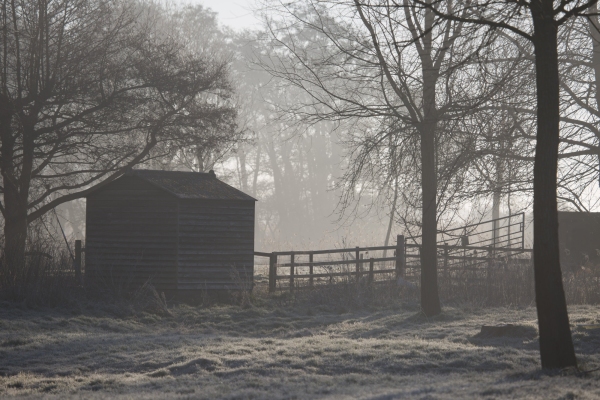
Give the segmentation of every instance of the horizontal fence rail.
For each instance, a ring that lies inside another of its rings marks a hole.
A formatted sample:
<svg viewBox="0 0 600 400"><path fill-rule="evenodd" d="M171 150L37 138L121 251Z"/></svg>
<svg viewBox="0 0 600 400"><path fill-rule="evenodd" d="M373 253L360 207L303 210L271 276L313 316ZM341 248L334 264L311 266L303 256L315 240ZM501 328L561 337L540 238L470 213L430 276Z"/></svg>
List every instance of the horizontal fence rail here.
<svg viewBox="0 0 600 400"><path fill-rule="evenodd" d="M312 287L319 284L330 283L344 279L359 280L363 278L370 282L381 280L380 277L387 275L383 279L402 276L405 262L404 253L404 241L403 236L396 246L377 246L305 251L289 251L268 253L260 252L255 252L255 256L269 258L269 264L269 293L278 290L288 290L293 291L300 287ZM382 251L386 253L376 257L371 257L370 254ZM388 251L393 252L393 257L384 256Z"/></svg>
<svg viewBox="0 0 600 400"><path fill-rule="evenodd" d="M420 248L419 237L406 238L398 234L396 246L376 246L303 251L255 252L255 256L269 258L268 271L269 292L280 290L293 291L300 288L343 281L359 282L364 279L369 283L386 280L397 280L400 285L409 282L414 286L419 285L420 269ZM524 249L524 214L522 213L458 228L442 231L438 234L441 239L437 244L438 266L439 275L444 278L459 281L469 275L469 279L488 279L492 276L491 269L518 267L530 263L532 249Z"/></svg>

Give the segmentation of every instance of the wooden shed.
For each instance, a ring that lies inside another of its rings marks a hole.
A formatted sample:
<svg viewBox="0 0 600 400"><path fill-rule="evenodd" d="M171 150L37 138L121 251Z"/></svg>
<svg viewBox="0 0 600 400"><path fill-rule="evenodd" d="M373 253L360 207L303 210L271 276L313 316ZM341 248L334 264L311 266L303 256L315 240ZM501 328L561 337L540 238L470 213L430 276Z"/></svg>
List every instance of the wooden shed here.
<svg viewBox="0 0 600 400"><path fill-rule="evenodd" d="M144 170L134 170L109 183L99 185L87 197L85 271L86 286L97 287L136 288L148 281L159 290L168 294L189 295L198 291L233 290L253 287L253 271L255 199L219 180L212 171L208 173Z"/></svg>
<svg viewBox="0 0 600 400"><path fill-rule="evenodd" d="M581 270L582 266L587 268L600 266L600 213L594 212L558 212L560 260L563 271L569 271L576 272Z"/></svg>

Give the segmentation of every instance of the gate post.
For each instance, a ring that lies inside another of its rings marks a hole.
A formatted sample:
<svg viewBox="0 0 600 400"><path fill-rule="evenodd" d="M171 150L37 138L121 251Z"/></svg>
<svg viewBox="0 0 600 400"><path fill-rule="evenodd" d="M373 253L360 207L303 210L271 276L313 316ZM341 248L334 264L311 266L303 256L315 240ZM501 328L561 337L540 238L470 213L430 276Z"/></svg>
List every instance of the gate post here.
<svg viewBox="0 0 600 400"><path fill-rule="evenodd" d="M310 262L309 269L309 276L310 274L309 282L309 286L312 287L313 287L314 283L313 275L314 271L313 262L313 255L312 251L309 255L309 264Z"/></svg>
<svg viewBox="0 0 600 400"><path fill-rule="evenodd" d="M274 293L276 289L276 281L277 273L276 268L277 260L277 256L274 252L270 254L269 261L269 293Z"/></svg>
<svg viewBox="0 0 600 400"><path fill-rule="evenodd" d="M294 272L295 266L295 256L293 252L291 253L290 272L290 292L293 292L294 290L294 278L295 270Z"/></svg>
<svg viewBox="0 0 600 400"><path fill-rule="evenodd" d="M405 276L406 261L405 256L405 240L404 235L397 235L396 254L395 268L396 272L396 279L400 278Z"/></svg>
<svg viewBox="0 0 600 400"><path fill-rule="evenodd" d="M358 246L357 245L355 253L356 267L356 280L358 283L358 281L360 277L360 251Z"/></svg>

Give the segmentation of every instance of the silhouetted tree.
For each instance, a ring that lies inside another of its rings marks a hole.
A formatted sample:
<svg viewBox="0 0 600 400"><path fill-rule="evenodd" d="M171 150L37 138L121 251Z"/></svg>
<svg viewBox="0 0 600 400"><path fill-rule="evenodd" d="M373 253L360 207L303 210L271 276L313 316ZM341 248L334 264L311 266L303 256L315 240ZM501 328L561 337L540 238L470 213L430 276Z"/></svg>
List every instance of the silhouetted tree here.
<svg viewBox="0 0 600 400"><path fill-rule="evenodd" d="M597 0L580 1L576 0L565 0L558 3L550 0L508 2L492 1L475 1L463 4L449 12L442 12L435 5L443 2L413 1L425 9L433 10L438 15L448 20L489 26L495 29L502 29L530 40L534 48L537 96L537 127L534 169L534 265L536 300L540 338L540 351L542 367L550 369L576 366L576 362L563 287L559 256L557 203L557 180L560 134L560 112L558 42L559 27L571 18L585 13Z"/></svg>
<svg viewBox="0 0 600 400"><path fill-rule="evenodd" d="M233 131L235 112L228 100L232 91L228 76L228 63L207 53L187 51L178 34L168 34L162 29L170 23L161 10L146 5L116 0L56 0L16 1L2 0L0 7L0 142L0 166L3 200L0 209L4 218L5 256L16 264L23 259L28 224L61 203L84 196L92 184L116 178L128 168L162 154L173 143L183 146L193 143L208 132L219 130L229 132Z"/></svg>
<svg viewBox="0 0 600 400"><path fill-rule="evenodd" d="M287 110L308 123L323 120L340 122L357 121L351 127L355 134L352 142L357 145L343 183L348 200L357 192L363 193L361 174L378 175L369 169L371 159L393 152L380 150L388 144L388 135L395 135L394 143L402 143L402 149L410 149L411 153L399 155L405 160L413 157L412 172L418 176L419 191L413 193L420 202L421 253L421 309L429 316L441 311L437 285L437 230L439 197L453 181L453 172L466 164L460 137L448 129L455 119L468 113L500 87L485 80L473 78L479 73L474 67L467 71L458 68L486 51L483 46L489 39L472 40L461 22L442 21L432 10L415 6L398 7L393 1L321 1L315 0L304 6L287 3L274 8L281 13L268 22L274 48L270 62L266 66L270 73L309 93L309 100L294 102ZM439 185L439 176L444 176L444 185Z"/></svg>

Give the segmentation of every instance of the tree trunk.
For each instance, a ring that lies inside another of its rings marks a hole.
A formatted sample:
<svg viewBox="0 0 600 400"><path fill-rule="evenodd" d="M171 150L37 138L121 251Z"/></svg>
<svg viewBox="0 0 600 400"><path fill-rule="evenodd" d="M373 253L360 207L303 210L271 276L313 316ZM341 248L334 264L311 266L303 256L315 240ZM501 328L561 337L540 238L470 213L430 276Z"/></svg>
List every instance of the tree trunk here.
<svg viewBox="0 0 600 400"><path fill-rule="evenodd" d="M1 168L3 185L4 209L4 234L5 238L4 249L4 254L5 260L10 267L18 268L23 264L25 250L27 231L27 199L23 200L20 192L17 178L14 175L13 165L12 160L8 159L5 155L12 155L11 144L3 141L2 146L2 164Z"/></svg>
<svg viewBox="0 0 600 400"><path fill-rule="evenodd" d="M247 164L246 153L244 145L240 145L237 151L238 164L239 172L239 177L241 185L242 191L246 193L248 192L248 175Z"/></svg>
<svg viewBox="0 0 600 400"><path fill-rule="evenodd" d="M493 193L492 218L493 219L492 226L492 241L493 247L497 247L499 243L499 231L500 225L498 220L500 216L501 189L503 176L502 159L501 161L502 154L496 154L495 177Z"/></svg>
<svg viewBox="0 0 600 400"><path fill-rule="evenodd" d="M559 259L557 204L557 171L559 140L559 79L557 45L557 25L554 19L553 0L542 0L538 2L532 2L530 7L534 24L534 34L533 39L536 61L537 107L537 139L534 166L534 272L540 343L540 351L542 368L551 369L577 366L571 335Z"/></svg>
<svg viewBox="0 0 600 400"><path fill-rule="evenodd" d="M398 176L396 175L394 182L394 194L392 203L390 211L389 221L387 230L386 235L384 246L388 246L394 219L396 212L396 208L398 196L398 191L399 187ZM383 258L387 258L387 248L383 252Z"/></svg>
<svg viewBox="0 0 600 400"><path fill-rule="evenodd" d="M420 258L421 264L421 307L423 312L428 316L438 315L441 311L437 280L437 206L436 202L437 190L437 180L435 164L435 123L428 122L423 124L421 134L421 156L422 200L422 242Z"/></svg>
<svg viewBox="0 0 600 400"><path fill-rule="evenodd" d="M438 119L436 103L436 86L439 75L439 67L435 66L433 54L433 38L434 14L430 9L426 9L424 20L425 32L422 38L422 51L420 51L421 66L423 75L423 94L422 121L419 125L421 158L422 213L422 242L420 258L421 264L421 307L426 316L432 316L441 313L437 279L437 174L436 151L436 132Z"/></svg>
<svg viewBox="0 0 600 400"><path fill-rule="evenodd" d="M260 143L258 142L255 147L256 149L256 155L253 174L252 187L252 195L253 197L257 197L257 187L258 177L260 172L261 150L262 148Z"/></svg>
<svg viewBox="0 0 600 400"><path fill-rule="evenodd" d="M21 207L17 207L7 206L11 202L6 202L6 214L4 230L5 240L4 256L9 268L14 271L22 267L24 262L27 231L27 214L26 210L20 210ZM7 196L5 191L5 200Z"/></svg>
<svg viewBox="0 0 600 400"><path fill-rule="evenodd" d="M21 201L19 181L16 175L16 168L14 164L14 157L16 142L11 126L13 114L12 104L6 95L2 94L0 98L0 170L2 178L3 197L4 201L2 214L4 218L4 233L5 237L4 250L4 260L7 266L14 271L22 265L24 261L24 257L27 231L27 202Z"/></svg>
<svg viewBox="0 0 600 400"><path fill-rule="evenodd" d="M501 198L499 191L495 187L493 195L492 218L493 219L492 226L492 247L498 247L499 226L499 222L498 220L500 216L500 202Z"/></svg>

